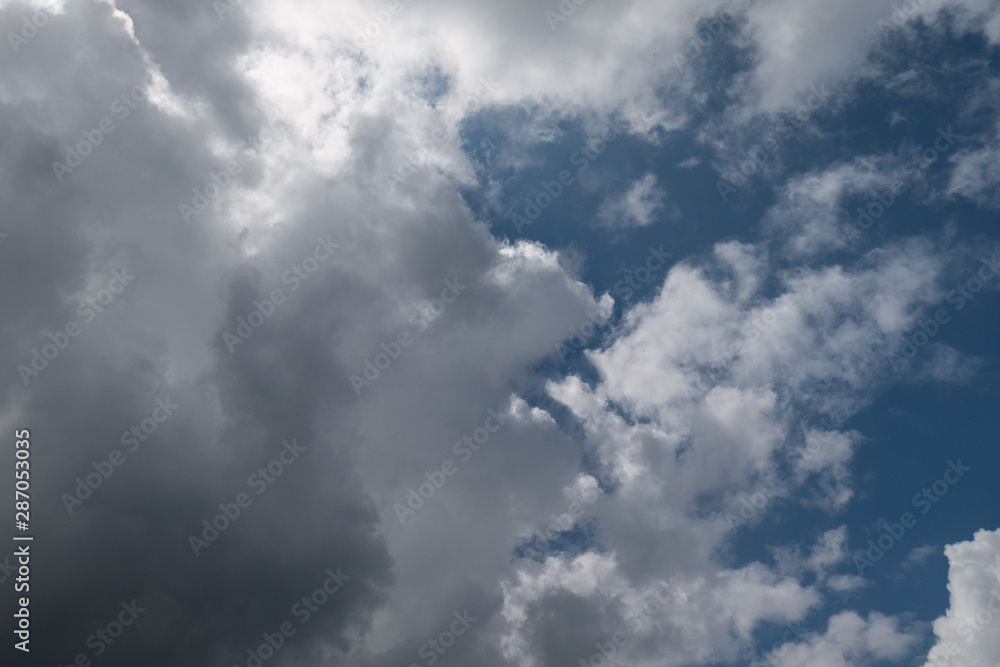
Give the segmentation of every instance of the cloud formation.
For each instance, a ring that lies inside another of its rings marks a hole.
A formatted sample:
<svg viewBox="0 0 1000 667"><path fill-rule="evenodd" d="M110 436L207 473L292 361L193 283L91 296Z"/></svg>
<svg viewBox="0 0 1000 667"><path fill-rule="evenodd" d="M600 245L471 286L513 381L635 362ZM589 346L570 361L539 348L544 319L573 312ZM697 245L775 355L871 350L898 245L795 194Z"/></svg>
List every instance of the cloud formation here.
<svg viewBox="0 0 1000 667"><path fill-rule="evenodd" d="M797 142L836 131L820 123L845 113L866 80L893 78L870 60L887 16L894 34L955 30L997 44L1000 22L991 2L926 3L896 22L891 3L791 1L457 2L450 0L263 3L66 0L60 3L0 2L0 124L4 149L0 153L0 265L4 382L0 425L32 430L33 519L39 531L31 596L37 664L72 664L80 656L107 664L232 665L318 665L575 665L613 657L637 665L749 663L840 665L918 659L922 627L898 610L848 609L872 584L851 574L852 504L865 495L865 435L853 421L897 382L971 384L988 362L941 339L900 379L891 368L901 338L916 331L992 241L890 226L887 208L965 204L996 208L996 131L979 127L926 170L917 159L940 133L806 162ZM947 547L951 609L933 624L940 648L959 641L967 664L999 659L990 631L968 633L967 616L989 607L997 546L994 532ZM537 223L513 232L503 215L522 177L552 182L577 148L613 124L620 132ZM770 188L768 198L721 212L715 181L822 87L833 91L780 141L742 194ZM741 542L753 531L783 526L786 511L815 520L804 532L780 534L755 553ZM649 286L625 299L614 289L619 264L646 267ZM862 214L882 218L859 245L851 236ZM670 253L644 236L662 232L670 217ZM769 633L811 623L773 646ZM122 639L92 639L118 622ZM2 470L15 470L15 452L4 448Z"/></svg>

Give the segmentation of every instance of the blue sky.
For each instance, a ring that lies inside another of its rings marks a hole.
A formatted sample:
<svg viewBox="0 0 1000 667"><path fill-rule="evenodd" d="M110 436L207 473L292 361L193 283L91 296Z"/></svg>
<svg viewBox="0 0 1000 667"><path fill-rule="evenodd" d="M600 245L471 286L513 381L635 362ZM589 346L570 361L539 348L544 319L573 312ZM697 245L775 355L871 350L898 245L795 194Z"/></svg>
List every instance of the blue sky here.
<svg viewBox="0 0 1000 667"><path fill-rule="evenodd" d="M487 1L195 2L0 1L0 176L3 357L8 371L0 411L5 433L30 429L33 528L42 544L32 558L32 653L7 645L13 664L92 664L432 666L844 666L995 667L1000 661L1000 510L996 502L1000 301L1000 7L993 0L849 0ZM129 603L144 610L115 642L93 643ZM21 604L0 553L4 609ZM303 447L294 467L280 457L290 441ZM0 451L1 470L15 470L15 447ZM148 437L130 451L130 432Z"/></svg>

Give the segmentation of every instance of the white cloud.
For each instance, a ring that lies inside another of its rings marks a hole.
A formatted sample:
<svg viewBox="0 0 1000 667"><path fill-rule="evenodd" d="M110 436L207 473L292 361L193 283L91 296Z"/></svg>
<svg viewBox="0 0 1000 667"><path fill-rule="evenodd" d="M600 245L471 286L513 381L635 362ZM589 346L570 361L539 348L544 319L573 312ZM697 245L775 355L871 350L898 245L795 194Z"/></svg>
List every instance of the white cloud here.
<svg viewBox="0 0 1000 667"><path fill-rule="evenodd" d="M919 16L931 21L937 18L942 10L948 11L955 20L954 25L959 29L966 32L981 32L994 44L1000 43L1000 8L991 0L918 0L917 2L904 5L907 9L906 18L912 21L914 17ZM894 12L898 20L903 20L901 16Z"/></svg>
<svg viewBox="0 0 1000 667"><path fill-rule="evenodd" d="M827 582L827 587L831 590L840 593L848 593L857 591L867 586L869 582L863 577L856 575L836 575L829 578Z"/></svg>
<svg viewBox="0 0 1000 667"><path fill-rule="evenodd" d="M772 0L752 4L749 12L757 42L759 63L753 74L760 98L760 108L772 111L793 104L810 85L836 81L856 73L879 36L874 24L891 8L889 2L865 2L859 1L832 3L821 0L788 1L784 0Z"/></svg>
<svg viewBox="0 0 1000 667"><path fill-rule="evenodd" d="M670 57L722 1L584 3L553 32L539 3L422 0L403 7L362 52L353 39L383 2L242 4L221 23L210 9L132 2L126 24L104 4L74 3L31 46L39 57L0 71L3 113L19 142L2 156L2 176L39 171L9 207L11 221L44 216L53 241L30 267L9 263L39 294L4 294L5 324L24 342L37 336L38 322L62 322L68 296L120 258L143 267L132 303L102 319L102 332L80 343L28 404L25 415L55 431L49 442L72 442L82 468L107 446L107 425L130 420L128 401L153 387L182 388L192 411L170 456L201 463L184 481L185 503L176 503L174 480L136 474L130 486L151 504L216 505L220 480L273 436L293 429L317 441L306 484L288 486L237 553L260 555L260 572L279 564L297 576L316 554L352 556L360 591L349 641L334 633L301 640L352 665L405 663L455 608L470 606L482 615L481 632L461 646L466 665L574 663L633 617L643 620L628 651L639 665L726 661L764 624L801 620L825 598L789 573L814 572L834 592L857 590L858 579L833 573L844 558L844 529L831 528L788 573L756 563L728 567L717 558L730 544L721 512L787 462L792 472L782 502L810 502L834 514L852 499L851 461L861 434L812 427L818 415L849 415L868 404L893 337L911 328L922 305L941 296L935 284L945 261L927 241L904 241L873 251L851 266L804 266L776 273L765 244L726 242L672 269L654 299L627 312L605 346L590 352L595 378L559 377L544 386L537 370L591 311L609 317L613 303L568 273L556 252L532 242L499 242L456 194L456 186L474 184L475 169L461 148L460 121L493 103L530 108L537 115L519 138L525 142L558 140L555 120L576 115L592 130L614 112L652 141L686 121L688 109L672 92L690 92ZM748 113L790 105L812 84L849 73L872 37L855 26L876 14L874 4L773 1L756 2L748 15L757 58ZM794 230L793 259L838 247L829 232L842 196L884 183L887 163L858 161L792 181L770 216L777 230ZM59 191L48 171L49 156L103 116L114 97L140 80L158 67L156 103L131 118ZM888 618L836 615L826 634L779 655L857 659L901 656L912 642ZM328 234L345 248L231 355L218 337L282 281L283 271ZM583 553L551 553L543 563L511 556L531 532L595 485L591 465L603 488L582 516L597 548ZM289 136L264 148L216 202L185 228L176 207L235 151L240 140L276 118L289 123ZM489 409L507 409L508 423L403 526L392 507L455 454L455 443L482 425ZM446 279L469 286L359 397L347 379L410 327L412 313L433 307ZM632 227L652 224L666 197L650 172L603 206L602 219ZM546 391L583 425L579 439L527 398ZM43 420L44 405L75 406L104 425L76 436L79 414ZM295 532L295 549L266 529L288 528L292 516L329 529ZM417 153L420 164L390 192L383 176ZM665 582L670 593L660 613L643 613L643 604ZM440 98L413 82L434 72L441 78ZM233 574L232 599L260 590ZM136 503L116 503L107 512L133 520ZM152 470L175 470L176 460L157 458ZM959 373L945 358L935 378Z"/></svg>
<svg viewBox="0 0 1000 667"><path fill-rule="evenodd" d="M799 424L800 409L844 416L865 404L855 389L871 385L884 371L888 338L912 324L918 306L937 296L936 279L943 266L928 244L913 242L872 254L858 268L800 269L786 274L781 298L749 304L768 269L767 255L750 246L722 243L704 263L682 262L672 268L657 298L628 312L618 337L605 348L588 353L601 375L592 387L573 377L548 385L550 394L569 408L586 429L586 444L598 467L616 478L615 492L594 507L599 543L614 548L614 564L621 577L681 577L705 553L711 553L725 543L726 522L698 519L688 512L697 499L714 498L713 507L728 508L738 492L751 492L757 480L773 475L779 459L793 463L792 496L812 500L832 512L842 508L852 495L849 463L859 434L820 431ZM802 654L821 660L845 659L861 665L869 657L899 658L913 647L914 633L896 631L896 621L876 615L867 620L845 614L833 618L830 635L779 654L790 665ZM860 578L835 572L847 557L845 526L828 530L804 556L796 546L778 553L778 573L794 580L811 571L835 593L850 593L865 585ZM700 609L695 587L686 599L688 613L701 624L712 623L691 610ZM750 615L740 627L749 628L765 619ZM693 650L677 638L672 651ZM723 368L706 382L704 372L711 367ZM839 378L834 391L826 381L832 374ZM655 562L671 562L669 570L653 566ZM721 634L715 641L729 647ZM819 483L803 489L809 479ZM722 658L706 654L701 660Z"/></svg>
<svg viewBox="0 0 1000 667"><path fill-rule="evenodd" d="M757 39L758 63L753 73L753 80L759 96L759 109L773 111L795 104L811 85L852 80L863 75L866 56L883 40L883 32L891 33L901 27L910 28L918 17L934 23L943 8L957 15L960 29L972 32L983 31L994 44L1000 39L1000 12L995 3L988 0L912 0L906 3L883 0L868 2L861 0L833 3L822 0L766 0L752 5L748 12L753 23L752 30ZM908 11L899 12L900 5Z"/></svg>
<svg viewBox="0 0 1000 667"><path fill-rule="evenodd" d="M605 200L600 207L597 215L599 223L603 226L615 229L647 226L656 221L656 214L664 206L665 194L662 189L657 187L657 177L652 173L648 173L631 184L626 192Z"/></svg>
<svg viewBox="0 0 1000 667"><path fill-rule="evenodd" d="M775 667L800 667L805 664L814 667L832 667L865 666L881 660L900 660L908 655L920 640L920 633L914 629L900 629L898 620L878 613L870 613L866 619L851 610L834 615L829 621L827 631L823 634L812 634L802 642L785 645L768 654L769 664Z"/></svg>
<svg viewBox="0 0 1000 667"><path fill-rule="evenodd" d="M934 621L933 626L937 641L929 653L925 667L939 667L946 664L950 667L975 667L1000 664L1000 573L1000 530L990 531L984 529L976 532L972 540L946 546L944 551L949 563L948 589L950 594L950 605L946 615Z"/></svg>
<svg viewBox="0 0 1000 667"><path fill-rule="evenodd" d="M866 195L862 206L879 201L883 211L894 204L896 199L908 196L920 177L920 172L894 156L867 156L853 159L850 163L836 164L820 172L795 177L781 188L778 201L766 214L763 225L765 231L781 241L787 256L796 259L803 259L846 247L852 239L881 222L877 219L863 218L858 210L845 210L844 201L848 196Z"/></svg>
<svg viewBox="0 0 1000 667"><path fill-rule="evenodd" d="M921 566L933 555L940 553L940 548L929 545L921 545L923 546L914 547L907 556L902 565L903 569L908 569Z"/></svg>
<svg viewBox="0 0 1000 667"><path fill-rule="evenodd" d="M619 631L625 638L619 659L638 665L676 665L735 660L754 627L763 621L782 623L799 620L821 600L814 590L800 587L793 579L777 575L757 563L738 570L709 572L701 575L655 579L640 587L625 580L614 557L589 554L572 559L551 558L533 572L522 572L517 582L506 587L504 613L513 630L503 639L508 656L519 664L535 666L586 661L600 649L597 645L609 642ZM548 620L552 611L571 604L581 612L576 622L592 629L558 653L552 648L560 643L551 635L547 647L539 641L542 633L554 631Z"/></svg>
<svg viewBox="0 0 1000 667"><path fill-rule="evenodd" d="M981 147L963 150L950 159L953 167L948 188L949 194L957 195L971 200L984 207L994 209L1000 208L1000 190L997 186L1000 181L1000 130L998 134ZM994 105L997 98L997 90L992 90L991 100Z"/></svg>

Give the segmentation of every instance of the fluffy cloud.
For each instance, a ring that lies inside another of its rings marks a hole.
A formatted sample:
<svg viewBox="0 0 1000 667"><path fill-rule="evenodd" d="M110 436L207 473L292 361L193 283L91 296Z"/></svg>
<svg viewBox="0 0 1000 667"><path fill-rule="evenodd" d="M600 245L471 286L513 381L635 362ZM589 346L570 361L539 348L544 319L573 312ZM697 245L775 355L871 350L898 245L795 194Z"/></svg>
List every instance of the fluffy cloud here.
<svg viewBox="0 0 1000 667"><path fill-rule="evenodd" d="M751 630L762 621L785 622L799 619L820 600L816 592L755 564L739 570L708 573L697 577L652 581L641 587L632 586L619 575L613 558L590 554L572 559L551 559L533 572L523 572L516 583L506 589L504 613L516 631L505 638L508 654L520 664L539 665L590 662L594 655L627 654L629 663L641 665L665 664L676 665L732 660L740 654L740 645L749 639ZM569 625L564 621L571 608L574 619Z"/></svg>
<svg viewBox="0 0 1000 667"><path fill-rule="evenodd" d="M1000 531L979 530L972 540L945 546L945 554L949 562L948 588L950 595L950 605L946 615L934 621L933 628L938 641L928 655L925 666L949 665L953 667L970 667L1000 663L1000 634L996 630L1000 621Z"/></svg>
<svg viewBox="0 0 1000 667"><path fill-rule="evenodd" d="M510 129L512 143L530 148L560 140L567 118L593 133L611 116L623 119L632 139L659 146L705 105L705 91L676 68L676 56L723 11L731 14L720 41L752 54L753 69L733 81L733 122L795 104L808 87L852 71L877 32L857 29L887 10L883 3L636 1L580 4L558 21L530 1L470 4L452 1L319 3L100 3L68 0L27 43L0 51L0 120L7 138L0 160L3 227L2 295L5 368L23 366L124 268L135 281L35 376L3 385L3 428L32 424L37 468L45 471L47 502L35 509L52 548L38 554L37 620L46 640L37 659L68 663L93 623L133 597L148 608L150 624L135 635L163 665L229 664L288 619L289 608L339 567L351 579L273 664L408 664L463 611L478 619L448 654L463 665L574 664L627 633L618 650L640 665L734 661L760 628L804 619L833 593L858 590L858 580L836 572L846 553L840 520L775 564L731 562L731 522L742 498L786 472L770 510L789 502L836 514L855 494L851 464L862 435L836 426L871 402L895 339L937 298L948 253L919 238L898 240L841 265L793 264L839 246L832 234L843 198L887 183L895 164L867 157L791 180L768 215L767 233L793 236L780 265L766 241L722 241L674 266L650 300L626 311L582 281L561 252L533 241L500 239L459 192L480 182L475 161L467 154L468 122L482 114L527 110L531 119ZM780 661L896 659L912 647L912 635L886 617L845 612L831 619L828 631L774 653ZM203 553L191 554L190 540L247 486L247 477L278 456L285 438L304 445L302 464L288 467ZM165 397L181 407L71 515L57 498L70 494ZM624 227L650 227L666 198L652 171L606 202L598 217ZM605 344L586 353L587 372L551 371L554 348L589 320L611 324ZM19 32L35 5L0 4L0 33ZM56 170L107 118L114 124L68 174ZM944 355L934 378L961 375L958 359ZM504 156L506 166L530 165L532 157Z"/></svg>
<svg viewBox="0 0 1000 667"><path fill-rule="evenodd" d="M614 551L614 561L603 564L636 581L676 576L725 543L725 525L692 511L700 505L732 512L737 492L752 492L759 480L774 476L781 460L793 464L792 489L815 479L819 483L809 491L819 505L833 511L851 498L849 463L856 433L822 432L799 422L802 412L847 416L864 405L855 388L875 382L886 355L885 339L909 326L914 307L937 294L934 277L942 268L928 247L919 243L873 254L863 269L798 270L785 276L785 292L751 305L769 262L760 248L721 243L703 265L686 262L673 267L656 299L629 312L619 336L606 348L589 353L602 378L592 387L573 377L549 385L549 392L583 423L597 469L613 479L614 494L594 506L597 542ZM843 655L899 657L913 645L912 634L896 634L892 620L877 616L865 622L854 615L833 623L839 639L841 624L856 635L830 648L825 641L795 650ZM822 582L846 557L846 531L843 527L826 532L806 557L789 550L777 558L781 573L795 577L812 570ZM715 644L725 647L770 616L753 611L727 636L716 630ZM831 590L840 593L856 590L864 583L846 574L830 581ZM695 587L687 596L688 616L697 612L702 589ZM684 645L683 631L671 646L671 653L696 649ZM785 619L795 619L802 608L791 605L782 612ZM894 642L884 648L872 648L882 634ZM819 380L833 374L840 378L833 386ZM821 333L804 325L807 320L822 327ZM669 561L669 570L652 564ZM719 572L722 582L733 573Z"/></svg>
<svg viewBox="0 0 1000 667"><path fill-rule="evenodd" d="M769 664L778 667L790 667L809 664L818 667L844 667L866 665L876 661L891 660L900 660L909 654L921 638L916 629L900 629L898 620L873 612L866 619L851 611L840 613L830 618L827 630L824 634L812 634L801 642L783 646L768 655Z"/></svg>

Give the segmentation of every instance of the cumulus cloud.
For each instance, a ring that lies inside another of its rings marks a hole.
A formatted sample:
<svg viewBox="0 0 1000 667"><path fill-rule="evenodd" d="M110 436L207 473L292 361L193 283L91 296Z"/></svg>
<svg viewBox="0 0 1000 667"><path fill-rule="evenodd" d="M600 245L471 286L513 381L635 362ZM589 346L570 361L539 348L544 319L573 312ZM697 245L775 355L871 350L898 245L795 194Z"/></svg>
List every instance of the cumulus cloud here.
<svg viewBox="0 0 1000 667"><path fill-rule="evenodd" d="M582 3L556 21L534 2L159 3L70 1L46 6L45 24L24 32L41 4L0 2L0 34L28 35L0 50L0 201L4 208L0 269L4 368L0 423L9 431L30 423L40 478L35 518L48 531L32 592L40 661L70 663L91 631L133 598L148 614L113 651L121 664L248 664L248 655L335 571L347 576L271 664L411 665L460 617L477 619L448 649L448 661L486 666L575 664L609 648L639 665L732 662L769 626L803 621L864 584L841 570L847 551L841 513L857 493L853 460L865 437L843 425L889 382L886 364L894 344L942 294L940 279L958 251L906 235L834 264L810 261L841 247L842 202L907 176L895 157L861 157L790 177L765 215L764 236L717 234L669 269L639 305L621 304L586 280L572 243L503 237L470 190L489 198L573 131L590 136L619 119L631 151L662 148L726 93L719 134L686 138L705 144L798 104L814 85L849 76L879 35L873 25L889 3L695 0ZM825 630L772 652L779 664L851 664L909 656L916 634L888 616L839 612ZM674 185L629 154L605 169L634 175L589 213L622 235L643 234L659 217L677 214ZM766 563L733 554L741 503L762 488L772 489L764 515L794 504L828 522ZM746 57L723 85L695 81L672 58L724 13L724 30L691 71L710 71L729 50ZM986 201L990 172L972 150L956 159L951 193ZM554 351L587 322L606 329L575 365L559 365ZM142 431L159 400L179 406L108 476L104 463ZM970 376L970 366L942 347L928 372L934 382ZM971 605L957 564L975 550L955 544L951 549L953 610ZM469 154L490 121L505 132L485 160ZM124 271L135 278L105 303L112 275ZM288 440L304 448L293 464L280 458ZM251 495L237 518L228 518L240 493ZM698 157L678 164L691 177ZM975 645L988 654L988 632Z"/></svg>
<svg viewBox="0 0 1000 667"><path fill-rule="evenodd" d="M961 667L996 664L1000 659L1000 634L995 630L1000 620L1000 531L979 530L975 534L972 540L945 546L945 554L949 563L948 589L950 596L950 604L946 614L934 621L933 627L937 642L930 651L924 664L928 666L945 664Z"/></svg>
<svg viewBox="0 0 1000 667"><path fill-rule="evenodd" d="M875 612L865 618L852 611L846 611L831 617L826 632L813 634L801 642L784 645L768 655L769 664L779 667L789 667L806 664L821 667L841 667L870 664L876 661L899 660L909 654L919 641L921 634L914 628L900 628L898 620Z"/></svg>
<svg viewBox="0 0 1000 667"><path fill-rule="evenodd" d="M519 664L542 665L590 661L593 655L608 655L608 647L635 663L679 665L736 659L742 641L747 641L753 628L762 621L785 622L799 619L820 600L818 594L757 564L735 571L707 573L699 577L651 581L644 586L634 587L621 577L613 558L589 555L570 559L549 559L543 568L521 574L517 584L506 589L505 615L519 632L504 638L511 654ZM556 619L562 618L573 608L575 623L556 625Z"/></svg>

